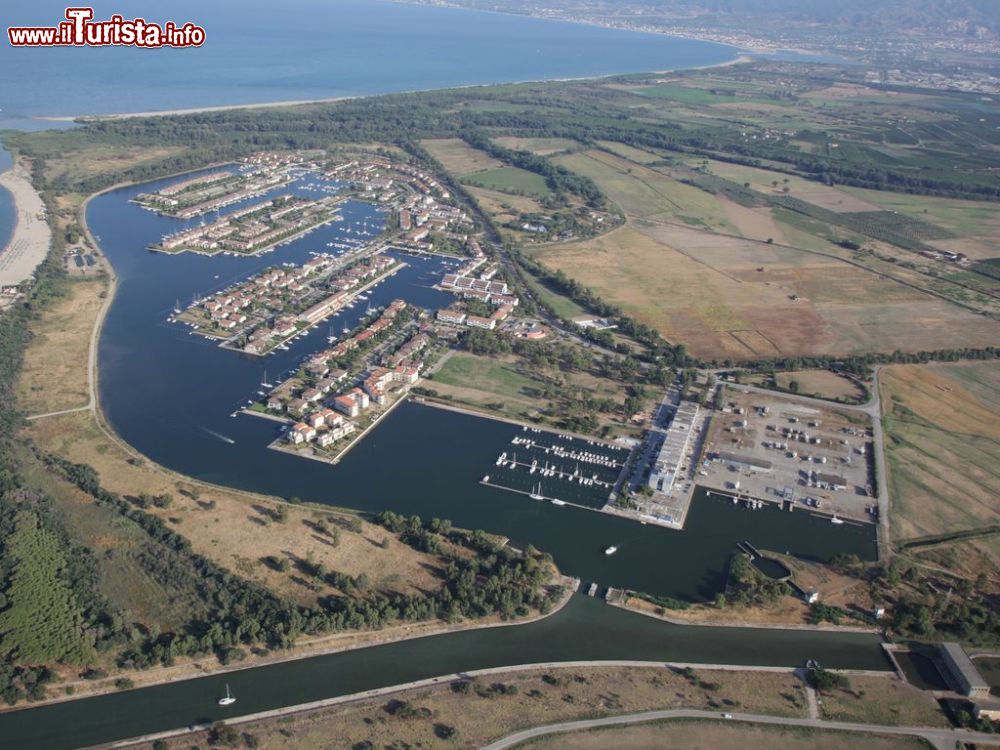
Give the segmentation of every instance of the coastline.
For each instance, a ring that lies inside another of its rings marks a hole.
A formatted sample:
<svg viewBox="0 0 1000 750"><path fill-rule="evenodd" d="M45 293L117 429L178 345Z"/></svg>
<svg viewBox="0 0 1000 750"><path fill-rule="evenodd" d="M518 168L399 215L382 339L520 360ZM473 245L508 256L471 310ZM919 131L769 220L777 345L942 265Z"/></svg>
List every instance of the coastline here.
<svg viewBox="0 0 1000 750"><path fill-rule="evenodd" d="M11 194L15 213L14 226L7 246L0 249L0 286L16 285L32 277L36 268L47 257L51 244L51 230L48 223L44 218L46 210L40 194L32 186L29 175L24 166L15 159L10 169L0 174L0 185Z"/></svg>
<svg viewBox="0 0 1000 750"><path fill-rule="evenodd" d="M415 94L443 91L528 84L569 82L608 79L621 76L642 74L661 75L689 70L704 70L727 67L751 62L755 59L744 50L733 47L735 57L725 61L705 65L657 70L624 72L582 76L529 79L491 83L477 83L437 88L417 88L385 93L298 100L283 100L268 102L260 102L148 111L86 115L34 116L35 120L43 121L84 124L97 122L149 117L163 117L222 112L238 110L275 109L303 106L314 106L375 97ZM732 46L710 40L699 40L725 46Z"/></svg>

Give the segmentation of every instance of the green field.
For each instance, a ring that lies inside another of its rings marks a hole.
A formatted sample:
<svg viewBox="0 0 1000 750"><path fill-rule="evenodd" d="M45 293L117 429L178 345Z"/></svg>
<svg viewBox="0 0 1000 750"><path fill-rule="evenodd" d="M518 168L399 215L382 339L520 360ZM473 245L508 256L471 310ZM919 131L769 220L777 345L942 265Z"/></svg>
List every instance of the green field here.
<svg viewBox="0 0 1000 750"><path fill-rule="evenodd" d="M555 314L563 319L569 320L584 316L591 317L590 313L583 307L567 297L552 290L532 275L526 272L525 277L527 285L538 300L550 307Z"/></svg>
<svg viewBox="0 0 1000 750"><path fill-rule="evenodd" d="M599 151L589 151L555 158L555 162L579 174L593 179L605 194L630 216L679 222L695 226L733 231L717 198L708 192L685 184L666 174L613 154Z"/></svg>
<svg viewBox="0 0 1000 750"><path fill-rule="evenodd" d="M525 194L543 197L553 195L544 177L520 168L507 166L466 175L461 178L461 182L471 185L506 193L517 194Z"/></svg>
<svg viewBox="0 0 1000 750"><path fill-rule="evenodd" d="M660 84L654 86L644 87L638 91L644 96L663 99L685 104L708 106L720 104L749 103L782 105L782 101L756 96L748 96L742 93L738 95L735 87L720 87L716 84L710 88L695 88L670 84Z"/></svg>
<svg viewBox="0 0 1000 750"><path fill-rule="evenodd" d="M435 375L431 384L432 389L437 384L447 385L470 391L476 391L502 399L530 405L535 397L534 393L545 385L541 382L518 373L510 362L463 353L455 353Z"/></svg>

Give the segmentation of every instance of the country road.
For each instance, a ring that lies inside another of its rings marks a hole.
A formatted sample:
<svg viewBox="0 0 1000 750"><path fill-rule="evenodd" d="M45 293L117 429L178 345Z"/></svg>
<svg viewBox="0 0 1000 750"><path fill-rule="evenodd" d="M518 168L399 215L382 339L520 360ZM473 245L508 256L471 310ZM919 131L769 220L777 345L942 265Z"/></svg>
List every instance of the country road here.
<svg viewBox="0 0 1000 750"><path fill-rule="evenodd" d="M939 750L954 750L958 741L980 745L1000 745L1000 736L965 730L866 724L836 721L826 721L811 718L803 719L739 713L732 713L730 721L770 725L889 735L914 736L924 738ZM722 720L724 715L717 711L674 709L638 713L587 720L566 722L541 726L514 733L485 746L480 750L502 750L513 747L530 739L561 733L635 724L672 719L705 719Z"/></svg>

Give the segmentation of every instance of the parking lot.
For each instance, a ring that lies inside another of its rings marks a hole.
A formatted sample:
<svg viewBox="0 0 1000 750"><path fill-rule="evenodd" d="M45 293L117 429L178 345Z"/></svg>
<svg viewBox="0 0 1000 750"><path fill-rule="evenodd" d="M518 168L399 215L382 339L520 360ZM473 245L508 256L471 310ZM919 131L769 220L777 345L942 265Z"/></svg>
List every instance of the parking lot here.
<svg viewBox="0 0 1000 750"><path fill-rule="evenodd" d="M775 396L740 392L729 389L724 412L714 414L705 453L706 461L698 471L698 483L711 488L761 500L789 504L796 509L809 509L833 516L869 521L876 501L871 495L870 467L872 443L871 429L867 417L858 413L810 406Z"/></svg>

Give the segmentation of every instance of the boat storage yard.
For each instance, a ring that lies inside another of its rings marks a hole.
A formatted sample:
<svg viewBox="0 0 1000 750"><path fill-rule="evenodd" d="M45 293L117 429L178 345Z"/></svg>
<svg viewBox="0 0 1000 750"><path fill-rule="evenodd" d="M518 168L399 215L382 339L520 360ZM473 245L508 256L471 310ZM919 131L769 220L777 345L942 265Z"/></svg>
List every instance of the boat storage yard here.
<svg viewBox="0 0 1000 750"><path fill-rule="evenodd" d="M750 393L728 389L723 411L714 414L708 433L702 464L697 469L697 484L729 496L752 510L764 502L778 503L788 510L804 510L829 516L835 523L845 519L872 521L878 512L872 480L872 434L868 417L860 412L817 406L758 392Z"/></svg>

